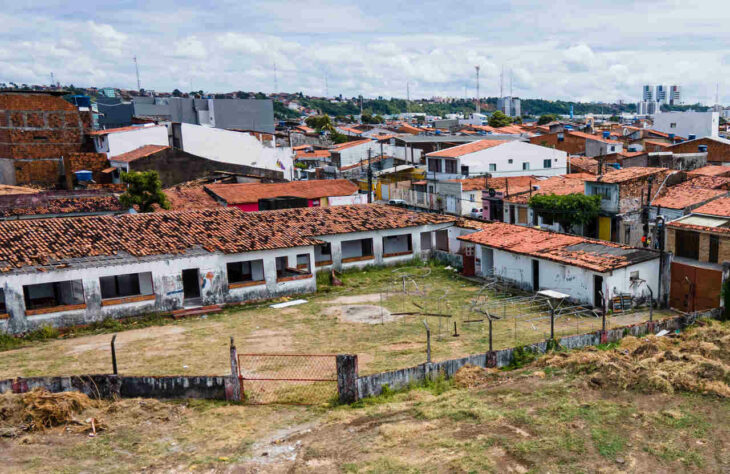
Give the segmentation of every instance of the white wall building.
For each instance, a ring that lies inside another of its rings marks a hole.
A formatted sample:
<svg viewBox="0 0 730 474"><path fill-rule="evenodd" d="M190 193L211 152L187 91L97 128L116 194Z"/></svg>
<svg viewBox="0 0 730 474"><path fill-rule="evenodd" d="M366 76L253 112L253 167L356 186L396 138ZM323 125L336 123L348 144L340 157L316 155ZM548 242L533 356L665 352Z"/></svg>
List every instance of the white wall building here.
<svg viewBox="0 0 730 474"><path fill-rule="evenodd" d="M699 138L706 137L718 137L719 133L719 112L698 112L688 111L686 112L670 112L659 114L654 117L654 123L653 128L659 131L681 137L686 138L690 135L694 135Z"/></svg>
<svg viewBox="0 0 730 474"><path fill-rule="evenodd" d="M273 170L282 171L286 179L292 179L293 159L293 150L288 147L270 147L263 144L254 136L248 133L239 132L190 124L183 122L180 126L181 136L181 149L186 152L212 160L222 162Z"/></svg>
<svg viewBox="0 0 730 474"><path fill-rule="evenodd" d="M142 126L126 127L114 129L99 130L89 133L93 137L95 148L98 153L106 153L108 158L120 155L139 148L145 145L153 145L170 146L167 126L161 125L146 125Z"/></svg>
<svg viewBox="0 0 730 474"><path fill-rule="evenodd" d="M567 152L519 141L487 140L481 140L427 154L427 179L434 180L457 179L472 176L484 175L488 173L495 177L503 177L527 175L548 176L563 174L567 172Z"/></svg>
<svg viewBox="0 0 730 474"><path fill-rule="evenodd" d="M333 165L337 166L341 168L357 164L368 160L368 151L372 158L383 155L403 160L409 163L420 163L422 158L422 150L416 148L405 146L399 146L388 143L380 143L377 141L369 139L364 139L340 144L330 149Z"/></svg>

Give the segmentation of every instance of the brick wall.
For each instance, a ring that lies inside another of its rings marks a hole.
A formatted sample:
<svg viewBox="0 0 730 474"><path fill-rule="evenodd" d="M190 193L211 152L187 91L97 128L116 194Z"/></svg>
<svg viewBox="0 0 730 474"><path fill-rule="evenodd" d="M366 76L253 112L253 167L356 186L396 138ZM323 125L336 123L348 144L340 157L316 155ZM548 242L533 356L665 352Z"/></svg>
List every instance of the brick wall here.
<svg viewBox="0 0 730 474"><path fill-rule="evenodd" d="M708 154L707 159L708 163L714 163L718 164L726 162L730 162L730 145L718 142L708 138L701 138L699 139L674 145L665 150L677 153L698 153L698 145L706 145L708 148Z"/></svg>
<svg viewBox="0 0 730 474"><path fill-rule="evenodd" d="M624 213L641 208L642 195L645 201L648 188L648 176L639 178L623 182L619 184L619 213ZM660 170L654 176L654 181L652 185L652 196L662 183L671 170Z"/></svg>
<svg viewBox="0 0 730 474"><path fill-rule="evenodd" d="M72 190L73 186L73 180L72 176L74 172L82 170L92 171L93 180L99 184L102 180L101 171L110 166L105 153L71 153L64 157L64 169L66 174L67 188Z"/></svg>
<svg viewBox="0 0 730 474"><path fill-rule="evenodd" d="M671 252L676 255L676 248L675 250L676 240L675 229L667 229L666 240L665 245L665 249L667 252Z"/></svg>
<svg viewBox="0 0 730 474"><path fill-rule="evenodd" d="M16 160L15 165L16 183L19 185L33 184L52 185L58 184L61 172L61 164L60 159L45 159L43 160Z"/></svg>
<svg viewBox="0 0 730 474"><path fill-rule="evenodd" d="M719 241L718 263L730 262L730 237L722 236Z"/></svg>
<svg viewBox="0 0 730 474"><path fill-rule="evenodd" d="M584 154L586 142L585 138L578 137L570 135L567 133L561 133L564 137L564 141L558 141L558 133L553 133L530 138L530 143L532 144L545 146L561 150L573 155Z"/></svg>
<svg viewBox="0 0 730 474"><path fill-rule="evenodd" d="M710 235L705 233L700 233L699 238L699 256L698 260L701 262L709 262Z"/></svg>

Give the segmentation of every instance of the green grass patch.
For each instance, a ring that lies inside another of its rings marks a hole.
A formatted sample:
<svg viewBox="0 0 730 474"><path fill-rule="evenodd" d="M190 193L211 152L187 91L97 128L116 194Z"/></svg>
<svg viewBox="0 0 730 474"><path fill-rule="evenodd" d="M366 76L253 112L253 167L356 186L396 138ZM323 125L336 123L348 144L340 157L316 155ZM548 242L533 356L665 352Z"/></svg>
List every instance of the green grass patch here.
<svg viewBox="0 0 730 474"><path fill-rule="evenodd" d="M624 436L620 434L605 428L595 428L591 430L591 437L598 452L603 456L607 458L614 458L624 450L626 442Z"/></svg>

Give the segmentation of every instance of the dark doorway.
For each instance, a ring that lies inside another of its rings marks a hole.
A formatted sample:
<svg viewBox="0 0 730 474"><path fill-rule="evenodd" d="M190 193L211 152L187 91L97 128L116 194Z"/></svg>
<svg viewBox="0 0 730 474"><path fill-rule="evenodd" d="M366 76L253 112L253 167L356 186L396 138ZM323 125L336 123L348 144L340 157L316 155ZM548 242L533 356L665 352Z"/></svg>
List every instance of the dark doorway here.
<svg viewBox="0 0 730 474"><path fill-rule="evenodd" d="M185 299L194 298L199 298L200 296L199 269L187 269L182 271L183 289L184 297Z"/></svg>
<svg viewBox="0 0 730 474"><path fill-rule="evenodd" d="M537 260L532 260L532 283L533 291L535 292L539 291L540 287L539 282L539 261Z"/></svg>
<svg viewBox="0 0 730 474"><path fill-rule="evenodd" d="M603 277L599 275L594 275L594 306L602 310L604 309L602 293L603 291Z"/></svg>

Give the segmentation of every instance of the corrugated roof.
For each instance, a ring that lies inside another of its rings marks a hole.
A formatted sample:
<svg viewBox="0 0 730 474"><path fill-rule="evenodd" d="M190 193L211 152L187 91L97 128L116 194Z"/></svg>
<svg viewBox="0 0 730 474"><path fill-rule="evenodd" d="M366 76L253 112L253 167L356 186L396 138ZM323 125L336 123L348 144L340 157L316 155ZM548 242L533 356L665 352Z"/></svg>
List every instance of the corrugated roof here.
<svg viewBox="0 0 730 474"><path fill-rule="evenodd" d="M600 180L597 178L588 181L599 181L605 183L618 183L646 177L652 175L670 171L666 168L642 167L629 167L616 170L602 176Z"/></svg>

